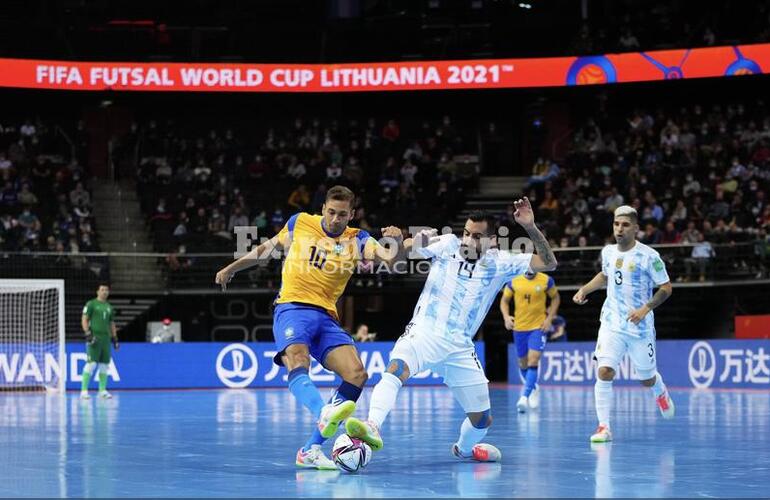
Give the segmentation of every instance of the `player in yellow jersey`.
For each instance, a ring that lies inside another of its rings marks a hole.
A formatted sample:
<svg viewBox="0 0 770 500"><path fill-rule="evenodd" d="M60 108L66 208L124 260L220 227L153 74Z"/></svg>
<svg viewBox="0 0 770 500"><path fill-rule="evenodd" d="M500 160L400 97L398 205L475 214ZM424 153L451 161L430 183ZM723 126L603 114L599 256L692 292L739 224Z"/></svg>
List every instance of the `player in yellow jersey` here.
<svg viewBox="0 0 770 500"><path fill-rule="evenodd" d="M317 429L296 456L296 466L320 469L336 469L335 464L324 455L320 445L336 433L340 423L354 412L356 402L368 377L351 337L339 324L336 304L360 260L378 260L393 263L403 248L401 229L392 226L382 229L382 237L391 238L399 249L386 250L364 230L347 226L353 216L355 195L347 187L335 186L328 190L321 215L295 214L277 235L218 272L215 281L224 289L235 273L256 264L257 259L276 250L284 249L286 256L282 271L282 284L275 304L273 331L278 353L273 361L289 370L289 390L318 420ZM343 379L328 404L324 404L319 392L308 376L311 356Z"/></svg>
<svg viewBox="0 0 770 500"><path fill-rule="evenodd" d="M523 413L530 408L537 408L539 404L539 390L536 386L539 362L546 343L547 336L560 304L560 298L553 279L544 273L536 273L529 270L524 274L512 279L504 288L500 306L506 329L513 331L521 373L524 380L524 389L517 403L518 412ZM515 305L515 316L510 315L510 302L513 297ZM546 309L547 298L551 300Z"/></svg>

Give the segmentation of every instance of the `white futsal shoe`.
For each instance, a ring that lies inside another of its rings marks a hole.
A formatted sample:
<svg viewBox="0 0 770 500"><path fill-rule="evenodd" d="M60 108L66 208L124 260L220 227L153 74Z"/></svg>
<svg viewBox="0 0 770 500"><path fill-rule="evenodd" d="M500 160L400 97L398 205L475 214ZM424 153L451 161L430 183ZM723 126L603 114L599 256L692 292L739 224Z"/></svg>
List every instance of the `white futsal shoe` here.
<svg viewBox="0 0 770 500"><path fill-rule="evenodd" d="M522 395L519 399L516 405L519 413L526 413L530 407L529 404L528 398L526 396Z"/></svg>
<svg viewBox="0 0 770 500"><path fill-rule="evenodd" d="M456 442L452 447L452 454L459 459L470 460L481 462L500 462L502 457L500 450L491 444L483 443L479 443L473 446L471 455L464 455L460 450Z"/></svg>
<svg viewBox="0 0 770 500"><path fill-rule="evenodd" d="M321 470L337 470L337 468L333 461L326 457L320 446L322 445L311 445L309 450L305 451L301 448L298 450L295 463L297 467L306 468L311 468Z"/></svg>

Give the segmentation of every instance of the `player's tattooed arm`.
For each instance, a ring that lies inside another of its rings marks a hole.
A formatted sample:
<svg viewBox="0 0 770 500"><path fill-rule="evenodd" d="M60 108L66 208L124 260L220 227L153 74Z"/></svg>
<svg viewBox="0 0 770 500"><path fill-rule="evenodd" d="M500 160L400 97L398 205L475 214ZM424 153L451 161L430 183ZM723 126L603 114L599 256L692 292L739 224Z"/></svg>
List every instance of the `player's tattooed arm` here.
<svg viewBox="0 0 770 500"><path fill-rule="evenodd" d="M669 282L660 286L659 288L650 300L646 305L651 311L666 301L672 294L673 289L671 283Z"/></svg>
<svg viewBox="0 0 770 500"><path fill-rule="evenodd" d="M514 201L514 218L527 232L533 244L537 254L533 256L530 266L534 272L545 271L551 271L557 268L557 261L553 251L544 235L536 226L534 220L534 213L532 209L531 204L527 197Z"/></svg>
<svg viewBox="0 0 770 500"><path fill-rule="evenodd" d="M551 271L557 268L557 261L554 253L545 237L539 229L534 225L525 228L532 242L537 254L533 256L531 267L533 271ZM534 258L539 256L539 260Z"/></svg>

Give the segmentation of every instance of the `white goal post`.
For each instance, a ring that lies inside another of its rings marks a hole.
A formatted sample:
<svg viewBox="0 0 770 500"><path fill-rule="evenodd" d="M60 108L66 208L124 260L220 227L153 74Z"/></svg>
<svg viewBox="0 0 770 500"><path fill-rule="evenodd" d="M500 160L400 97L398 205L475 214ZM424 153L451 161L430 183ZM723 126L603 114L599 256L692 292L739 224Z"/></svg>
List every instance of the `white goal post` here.
<svg viewBox="0 0 770 500"><path fill-rule="evenodd" d="M65 346L65 305L64 280L56 279L0 279L0 390L54 390L64 395L67 373Z"/></svg>

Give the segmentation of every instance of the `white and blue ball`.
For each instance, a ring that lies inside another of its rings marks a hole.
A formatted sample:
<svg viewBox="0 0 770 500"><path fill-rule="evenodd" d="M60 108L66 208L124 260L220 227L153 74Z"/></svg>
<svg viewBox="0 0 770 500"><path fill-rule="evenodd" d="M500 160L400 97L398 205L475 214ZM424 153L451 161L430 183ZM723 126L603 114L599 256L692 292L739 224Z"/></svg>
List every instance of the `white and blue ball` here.
<svg viewBox="0 0 770 500"><path fill-rule="evenodd" d="M372 451L368 444L356 438L353 438L346 434L341 434L336 440L333 446L332 453L332 459L340 469L350 473L354 473L368 464L371 457Z"/></svg>

